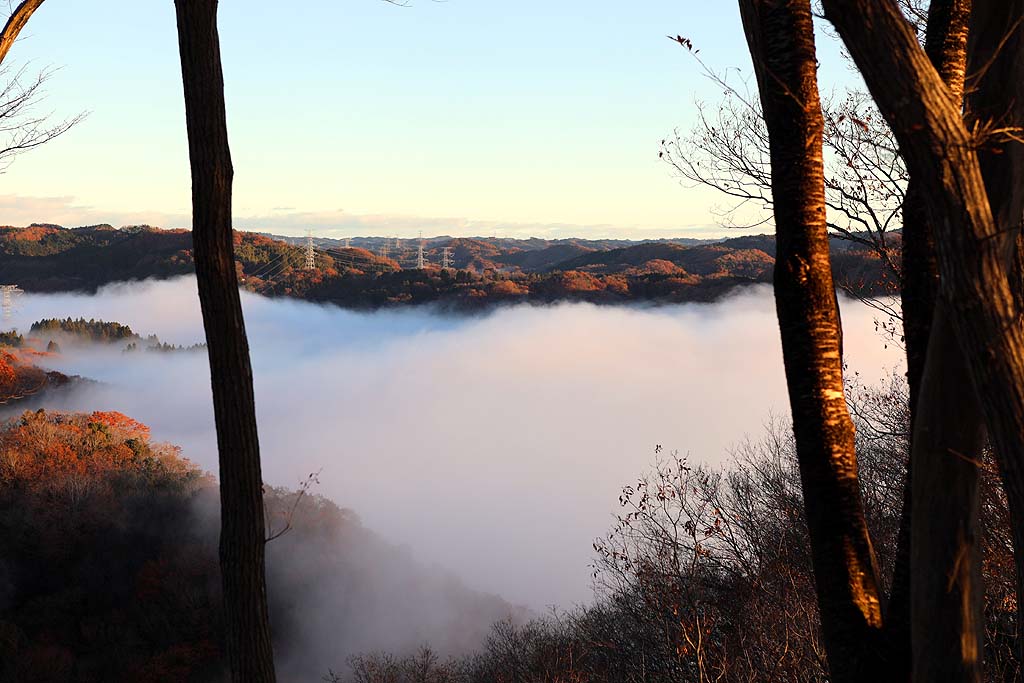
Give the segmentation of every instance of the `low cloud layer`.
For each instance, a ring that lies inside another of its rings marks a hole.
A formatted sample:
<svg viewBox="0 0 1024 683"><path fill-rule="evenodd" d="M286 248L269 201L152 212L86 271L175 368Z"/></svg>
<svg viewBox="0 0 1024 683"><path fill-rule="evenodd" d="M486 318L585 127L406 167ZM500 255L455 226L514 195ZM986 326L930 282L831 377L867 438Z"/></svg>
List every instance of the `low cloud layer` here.
<svg viewBox="0 0 1024 683"><path fill-rule="evenodd" d="M421 562L453 569L470 586L537 609L588 601L591 542L610 527L619 489L651 465L655 443L688 454L691 459L718 462L745 433L756 437L770 414L788 414L778 336L770 290L758 286L721 303L652 308L599 307L583 304L504 308L480 317L448 317L423 309L359 313L295 301L243 296L253 357L265 478L271 485L295 486L311 472L321 470L319 492L356 511L368 528L405 547ZM53 367L104 382L51 401L51 408L119 410L151 425L155 438L182 445L186 456L216 473L215 441L206 354L122 353L118 350L69 350ZM193 278L106 287L95 296L24 295L11 325L26 330L31 322L42 317L92 317L118 321L173 344L202 342L202 326ZM898 363L898 350L884 347L874 328L875 313L857 302L844 304L847 361L870 381Z"/></svg>
<svg viewBox="0 0 1024 683"><path fill-rule="evenodd" d="M563 223L529 223L454 217L389 214L354 214L341 209L325 211L302 211L294 207L276 207L266 213L245 213L234 216L236 229L290 235L304 235L308 228L318 237L335 238L371 235L392 235L410 238L420 234L468 237L496 235L500 237L553 239L586 235L593 238L644 239L689 237L700 238L729 236L720 226L710 224L666 227L629 225L582 225ZM169 228L189 228L191 221L189 212L131 211L110 211L87 205L70 196L34 197L0 194L0 207L6 224L22 226L35 222L52 223L69 227L105 223L116 226L146 224Z"/></svg>

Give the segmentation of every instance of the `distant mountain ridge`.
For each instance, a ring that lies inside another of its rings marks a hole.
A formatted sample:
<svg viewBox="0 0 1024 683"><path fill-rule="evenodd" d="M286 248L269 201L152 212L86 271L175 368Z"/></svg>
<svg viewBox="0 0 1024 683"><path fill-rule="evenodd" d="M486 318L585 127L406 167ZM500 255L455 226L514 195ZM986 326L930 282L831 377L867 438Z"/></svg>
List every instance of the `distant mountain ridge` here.
<svg viewBox="0 0 1024 683"><path fill-rule="evenodd" d="M494 302L584 300L611 304L637 300L667 302L714 300L738 285L771 281L776 243L772 235L748 235L724 239L592 240L582 238L542 239L435 237L413 240L382 237L314 238L315 268L306 269L306 238L236 231L234 240L239 280L249 290L271 296L289 296L360 308L438 302L461 308L478 308ZM0 284L16 284L26 291L92 291L111 282L170 277L194 272L190 231L166 230L145 225L116 228L107 224L69 228L41 223L24 227L0 226ZM893 279L876 253L859 243L832 240L837 282L866 295L894 292Z"/></svg>

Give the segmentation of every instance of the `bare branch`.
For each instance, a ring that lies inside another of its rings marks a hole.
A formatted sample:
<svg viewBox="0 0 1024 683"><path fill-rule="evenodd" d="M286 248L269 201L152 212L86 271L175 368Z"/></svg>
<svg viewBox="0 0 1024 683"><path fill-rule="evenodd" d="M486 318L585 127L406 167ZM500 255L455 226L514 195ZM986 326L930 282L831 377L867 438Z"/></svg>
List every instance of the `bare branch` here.
<svg viewBox="0 0 1024 683"><path fill-rule="evenodd" d="M41 5L44 0L24 0L13 12L6 23L0 36L0 64L5 59L21 31L27 23L31 16Z"/></svg>

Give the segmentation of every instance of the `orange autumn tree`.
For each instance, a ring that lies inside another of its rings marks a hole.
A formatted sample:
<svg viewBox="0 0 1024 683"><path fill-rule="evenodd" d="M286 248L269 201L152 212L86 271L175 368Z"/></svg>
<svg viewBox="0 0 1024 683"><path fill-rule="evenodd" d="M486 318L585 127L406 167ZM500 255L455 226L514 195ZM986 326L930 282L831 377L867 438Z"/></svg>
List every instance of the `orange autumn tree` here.
<svg viewBox="0 0 1024 683"><path fill-rule="evenodd" d="M90 416L91 423L103 426L107 428L121 433L131 439L142 439L147 440L150 436L150 428L146 425L139 422L119 412L113 411L95 411Z"/></svg>
<svg viewBox="0 0 1024 683"><path fill-rule="evenodd" d="M109 494L116 483L109 475L113 472L141 475L182 475L195 468L188 461L181 458L177 448L164 444L149 443L149 427L118 412L95 412L90 415L39 411L25 413L18 423L0 433L0 484L25 489L48 491L50 505L61 503L81 503L84 496ZM198 480L201 476L197 473L191 477Z"/></svg>
<svg viewBox="0 0 1024 683"><path fill-rule="evenodd" d="M16 359L10 352L3 352L0 356L0 396L6 396L14 393L17 383L17 375L15 369Z"/></svg>

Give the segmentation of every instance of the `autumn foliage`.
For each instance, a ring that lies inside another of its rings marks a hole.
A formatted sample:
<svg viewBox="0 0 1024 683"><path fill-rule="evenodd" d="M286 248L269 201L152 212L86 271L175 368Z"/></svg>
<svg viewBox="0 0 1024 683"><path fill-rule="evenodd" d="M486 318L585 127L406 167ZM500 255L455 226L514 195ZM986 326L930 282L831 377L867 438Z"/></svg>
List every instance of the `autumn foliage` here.
<svg viewBox="0 0 1024 683"><path fill-rule="evenodd" d="M358 238L351 247L318 245L315 270L306 269L303 245L255 232L232 232L237 274L244 287L262 294L329 302L356 309L435 302L454 308L472 309L515 301L547 302L576 299L595 303L713 301L740 285L770 282L776 247L771 235L749 235L713 243L690 239L634 243L614 240L466 238L434 238L425 244L426 269L415 269L416 250L407 243L403 251L393 246L387 258L380 251L384 238ZM27 291L92 291L109 282L178 276L194 272L191 232L142 226L99 225L68 229L49 225L34 225L27 228L0 227L0 268ZM836 283L857 295L892 294L897 280L873 251L857 243L833 240ZM448 271L439 269L445 247L451 259ZM898 257L899 239L892 235L893 258Z"/></svg>
<svg viewBox="0 0 1024 683"><path fill-rule="evenodd" d="M0 404L8 404L28 396L36 394L51 386L63 385L70 381L68 377L58 372L42 370L32 362L33 357L40 354L29 349L13 350L0 349Z"/></svg>
<svg viewBox="0 0 1024 683"><path fill-rule="evenodd" d="M223 630L218 553L218 488L214 480L182 457L177 447L151 441L149 427L119 412L68 413L28 411L0 427L0 680L30 683L165 683L224 681ZM381 627L408 605L432 604L440 611L431 622L448 625L431 636L437 646L462 652L475 645L491 623L509 616L513 609L501 599L467 590L447 574L417 565L405 550L389 545L360 524L357 516L302 486L299 491L267 487L264 496L267 521L269 599L275 625L274 646L281 659L283 680L318 681L340 651L356 652L381 637ZM421 643L416 624L404 629L411 648ZM425 619L420 606L416 623Z"/></svg>
<svg viewBox="0 0 1024 683"><path fill-rule="evenodd" d="M150 443L147 427L119 413L66 414L30 411L0 431L0 555L5 559L0 604L0 681L181 681L211 674L219 665L219 648L215 551L189 523L192 501L211 481L170 446Z"/></svg>
<svg viewBox="0 0 1024 683"><path fill-rule="evenodd" d="M17 374L15 370L16 360L12 353L2 352L0 355L0 394L7 395L13 393L17 384Z"/></svg>

